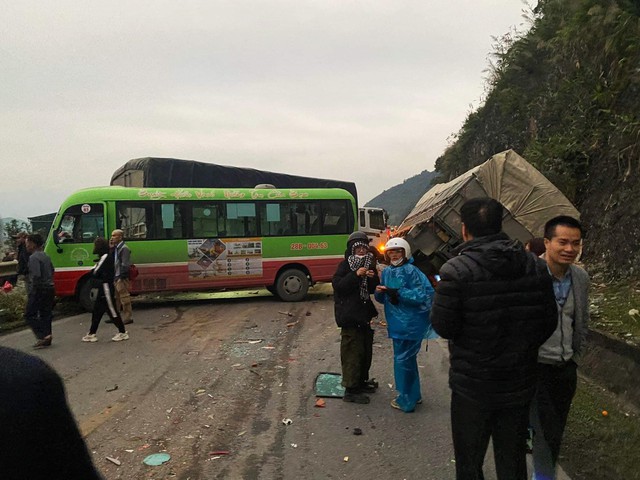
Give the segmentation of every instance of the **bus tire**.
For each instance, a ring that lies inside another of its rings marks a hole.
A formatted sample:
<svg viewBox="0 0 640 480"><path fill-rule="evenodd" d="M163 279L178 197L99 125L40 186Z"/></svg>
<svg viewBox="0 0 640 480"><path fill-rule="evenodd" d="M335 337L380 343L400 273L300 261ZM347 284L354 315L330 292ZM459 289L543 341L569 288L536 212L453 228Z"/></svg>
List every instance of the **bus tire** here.
<svg viewBox="0 0 640 480"><path fill-rule="evenodd" d="M295 302L303 300L306 296L309 286L309 279L305 273L297 269L288 269L281 273L276 280L276 293L281 300L288 302Z"/></svg>
<svg viewBox="0 0 640 480"><path fill-rule="evenodd" d="M89 280L85 280L81 285L78 291L78 301L81 306L84 310L89 312L93 311L94 302L91 298L91 283Z"/></svg>

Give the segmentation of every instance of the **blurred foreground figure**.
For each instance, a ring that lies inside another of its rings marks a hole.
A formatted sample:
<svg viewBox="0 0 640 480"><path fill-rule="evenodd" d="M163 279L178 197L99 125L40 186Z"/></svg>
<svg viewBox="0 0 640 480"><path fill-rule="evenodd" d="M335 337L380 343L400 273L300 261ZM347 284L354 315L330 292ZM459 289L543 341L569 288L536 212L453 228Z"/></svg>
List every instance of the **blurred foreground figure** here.
<svg viewBox="0 0 640 480"><path fill-rule="evenodd" d="M102 478L96 470L67 403L63 383L58 374L41 359L26 353L0 346L0 479L8 480L98 480Z"/></svg>

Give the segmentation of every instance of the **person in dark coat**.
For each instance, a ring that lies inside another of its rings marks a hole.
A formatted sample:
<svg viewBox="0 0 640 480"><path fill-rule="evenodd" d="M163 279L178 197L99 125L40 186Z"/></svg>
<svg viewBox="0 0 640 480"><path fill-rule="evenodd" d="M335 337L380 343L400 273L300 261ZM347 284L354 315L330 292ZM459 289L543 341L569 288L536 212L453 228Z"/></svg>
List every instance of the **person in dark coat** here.
<svg viewBox="0 0 640 480"><path fill-rule="evenodd" d="M30 254L27 249L26 245L26 241L28 234L25 232L20 232L15 236L16 240L16 249L17 247L16 260L18 261L17 272L19 283L22 279L25 283L28 291L28 284L29 280L28 273L28 266Z"/></svg>
<svg viewBox="0 0 640 480"><path fill-rule="evenodd" d="M449 339L452 437L456 462L456 478L460 480L483 479L482 467L489 439L492 438L498 480L526 480L526 444L529 406L536 388L538 349L553 332L558 320L552 281L544 261L527 252L519 241L511 240L502 230L503 206L492 198L476 198L465 202L461 209L463 244L453 251L454 256L440 270L441 281L437 285L431 315L433 327L440 336Z"/></svg>
<svg viewBox="0 0 640 480"><path fill-rule="evenodd" d="M10 348L0 347L0 478L6 480L98 480L102 478L93 465L92 460L67 403L62 378L40 358Z"/></svg>
<svg viewBox="0 0 640 480"><path fill-rule="evenodd" d="M29 253L28 264L28 280L27 285L28 289L27 302L25 310L25 318L37 339L34 348L39 349L51 346L52 342L52 328L53 310L55 302L54 267L50 259L43 250L44 240L40 234L29 234L26 240L26 248Z"/></svg>
<svg viewBox="0 0 640 480"><path fill-rule="evenodd" d="M370 400L366 393L373 393L377 387L377 382L368 379L372 360L373 330L370 325L371 319L379 314L370 297L379 283L375 257L369 250L369 240L364 233L356 232L349 237L344 259L338 266L332 280L335 304L335 321L341 329L341 350L342 384L345 388L344 401L366 404Z"/></svg>

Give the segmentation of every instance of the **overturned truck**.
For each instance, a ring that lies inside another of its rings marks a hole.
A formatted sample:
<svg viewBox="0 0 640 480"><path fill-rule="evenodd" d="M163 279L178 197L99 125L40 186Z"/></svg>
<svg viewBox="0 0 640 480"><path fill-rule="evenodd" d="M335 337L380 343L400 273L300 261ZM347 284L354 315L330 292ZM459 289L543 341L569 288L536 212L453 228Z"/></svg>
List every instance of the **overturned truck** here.
<svg viewBox="0 0 640 480"><path fill-rule="evenodd" d="M462 242L460 208L465 201L477 197L491 197L501 202L504 206L503 230L512 238L525 242L534 237L542 237L545 222L558 215L566 215L579 218L579 212L563 194L541 173L513 150L507 150L493 156L485 162L447 183L435 185L421 198L399 227L399 231L411 245L417 266L428 273L436 273L450 256L450 251Z"/></svg>

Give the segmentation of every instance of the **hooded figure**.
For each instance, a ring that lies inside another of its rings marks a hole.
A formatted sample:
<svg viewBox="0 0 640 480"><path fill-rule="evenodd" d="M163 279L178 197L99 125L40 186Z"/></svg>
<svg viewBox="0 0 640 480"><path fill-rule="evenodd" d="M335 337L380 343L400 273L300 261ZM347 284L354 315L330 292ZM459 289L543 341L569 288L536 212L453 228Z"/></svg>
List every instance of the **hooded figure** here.
<svg viewBox="0 0 640 480"><path fill-rule="evenodd" d="M373 331L370 326L371 319L379 314L370 298L379 282L375 258L370 251L368 238L364 233L356 232L349 237L344 259L338 266L332 280L334 290L335 318L337 324L341 329L341 350L342 384L345 388L344 402L369 403L369 397L364 393L373 393L377 387L377 382L368 379L372 360Z"/></svg>
<svg viewBox="0 0 640 480"><path fill-rule="evenodd" d="M411 413L422 400L417 358L423 339L437 338L431 327L429 316L434 291L427 277L414 265L409 244L403 238L392 238L385 246L385 254L391 265L382 272L381 285L376 288L375 297L377 301L384 304L388 335L393 340L394 356L394 373L396 388L398 395L391 403L391 407Z"/></svg>

